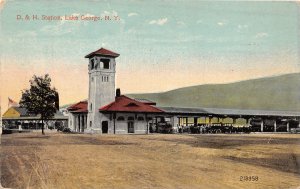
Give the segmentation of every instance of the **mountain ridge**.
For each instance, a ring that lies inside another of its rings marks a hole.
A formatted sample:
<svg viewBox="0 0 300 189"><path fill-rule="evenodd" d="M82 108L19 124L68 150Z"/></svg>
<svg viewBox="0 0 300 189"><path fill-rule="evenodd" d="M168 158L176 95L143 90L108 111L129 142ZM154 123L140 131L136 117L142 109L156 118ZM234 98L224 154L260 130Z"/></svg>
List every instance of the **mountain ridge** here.
<svg viewBox="0 0 300 189"><path fill-rule="evenodd" d="M300 111L300 73L293 73L276 76L266 77L221 84L207 84L184 87L164 92L152 93L148 93L126 94L130 97L135 98L143 98L157 102L158 106L189 107L225 108L246 109L289 111Z"/></svg>

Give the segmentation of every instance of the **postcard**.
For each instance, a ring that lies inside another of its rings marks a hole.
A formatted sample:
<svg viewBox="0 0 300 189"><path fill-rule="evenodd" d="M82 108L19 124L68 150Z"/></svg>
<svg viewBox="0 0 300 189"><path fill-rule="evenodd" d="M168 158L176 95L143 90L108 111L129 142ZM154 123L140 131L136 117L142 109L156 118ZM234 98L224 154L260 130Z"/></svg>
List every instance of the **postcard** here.
<svg viewBox="0 0 300 189"><path fill-rule="evenodd" d="M114 188L121 189L144 188L167 189L180 188L184 189L205 188L300 188L300 1L256 1L132 0L45 1L0 0L1 124L1 187L6 188L81 188Z"/></svg>

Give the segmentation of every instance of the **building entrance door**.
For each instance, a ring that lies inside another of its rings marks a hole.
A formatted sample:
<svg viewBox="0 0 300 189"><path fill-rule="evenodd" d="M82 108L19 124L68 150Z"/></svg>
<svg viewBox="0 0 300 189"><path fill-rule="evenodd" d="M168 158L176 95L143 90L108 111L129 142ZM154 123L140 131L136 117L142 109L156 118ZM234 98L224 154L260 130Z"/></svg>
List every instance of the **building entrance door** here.
<svg viewBox="0 0 300 189"><path fill-rule="evenodd" d="M102 124L102 132L103 134L107 134L108 132L108 121L103 121Z"/></svg>
<svg viewBox="0 0 300 189"><path fill-rule="evenodd" d="M128 122L128 133L134 133L134 122Z"/></svg>

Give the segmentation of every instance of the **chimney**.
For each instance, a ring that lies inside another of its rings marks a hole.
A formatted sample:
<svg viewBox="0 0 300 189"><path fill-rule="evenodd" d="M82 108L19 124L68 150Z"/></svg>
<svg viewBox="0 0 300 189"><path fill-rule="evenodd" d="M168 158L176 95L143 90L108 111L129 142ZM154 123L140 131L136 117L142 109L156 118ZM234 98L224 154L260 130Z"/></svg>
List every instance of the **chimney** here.
<svg viewBox="0 0 300 189"><path fill-rule="evenodd" d="M116 98L121 96L121 93L120 88L117 88L116 91Z"/></svg>

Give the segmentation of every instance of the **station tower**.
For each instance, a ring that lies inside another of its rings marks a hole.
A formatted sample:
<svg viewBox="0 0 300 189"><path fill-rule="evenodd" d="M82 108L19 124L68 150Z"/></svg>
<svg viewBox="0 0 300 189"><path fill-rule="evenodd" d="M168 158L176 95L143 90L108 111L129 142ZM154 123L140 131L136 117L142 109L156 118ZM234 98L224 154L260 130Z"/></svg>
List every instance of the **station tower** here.
<svg viewBox="0 0 300 189"><path fill-rule="evenodd" d="M95 133L105 133L109 132L108 118L103 114L99 112L99 108L104 106L114 101L115 99L115 83L116 63L115 59L120 55L104 48L101 48L85 56L85 58L89 59L88 69L89 77L89 83L88 106L87 127L85 130L86 132ZM104 128L106 128L104 132Z"/></svg>

